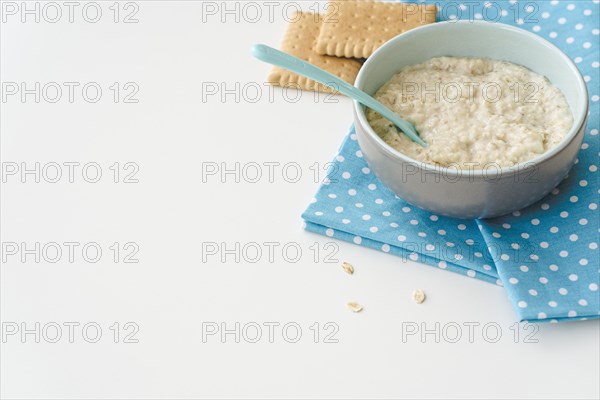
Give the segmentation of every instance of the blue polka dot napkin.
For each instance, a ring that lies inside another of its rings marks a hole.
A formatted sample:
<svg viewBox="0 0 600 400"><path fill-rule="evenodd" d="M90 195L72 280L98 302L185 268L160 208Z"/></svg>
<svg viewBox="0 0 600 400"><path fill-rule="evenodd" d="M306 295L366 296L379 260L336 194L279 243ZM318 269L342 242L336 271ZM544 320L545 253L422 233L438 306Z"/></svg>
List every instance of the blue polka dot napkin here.
<svg viewBox="0 0 600 400"><path fill-rule="evenodd" d="M570 56L581 70L587 83L590 97L590 114L586 134L577 163L566 179L550 194L538 203L510 215L490 220L461 220L438 216L417 208L397 197L375 178L363 157L352 129L335 158L329 174L303 215L307 230L383 251L388 253L504 286L520 320L553 321L598 318L600 313L599 213L598 208L600 187L598 175L599 147L599 94L600 90L599 57L599 0L584 1L544 1L522 4L512 1L470 3L469 14L459 3L452 14L440 4L439 19L487 19L484 8L496 7L501 11L495 21L514 25L535 32L553 42ZM522 6L520 15L514 10Z"/></svg>

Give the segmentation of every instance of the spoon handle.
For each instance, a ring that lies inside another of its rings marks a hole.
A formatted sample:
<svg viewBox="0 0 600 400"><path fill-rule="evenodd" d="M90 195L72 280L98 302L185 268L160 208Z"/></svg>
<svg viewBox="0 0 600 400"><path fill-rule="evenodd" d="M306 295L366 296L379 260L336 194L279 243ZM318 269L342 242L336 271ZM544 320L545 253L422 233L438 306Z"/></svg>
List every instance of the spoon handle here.
<svg viewBox="0 0 600 400"><path fill-rule="evenodd" d="M426 147L427 145L419 136L414 126L397 115L371 96L336 76L326 71L298 58L265 45L261 44L253 45L252 53L256 58L267 63L278 66L304 76L315 81L319 82L356 100L360 103L370 108L392 122L398 127L412 140L422 146Z"/></svg>

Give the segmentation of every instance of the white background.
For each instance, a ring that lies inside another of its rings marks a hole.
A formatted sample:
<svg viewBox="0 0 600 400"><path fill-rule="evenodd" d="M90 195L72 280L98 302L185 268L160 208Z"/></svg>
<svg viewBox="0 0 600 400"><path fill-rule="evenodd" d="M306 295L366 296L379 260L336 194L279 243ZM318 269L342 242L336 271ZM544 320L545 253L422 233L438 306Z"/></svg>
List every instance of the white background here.
<svg viewBox="0 0 600 400"><path fill-rule="evenodd" d="M9 176L2 186L2 242L25 242L28 247L49 242L96 242L104 250L99 263L85 262L78 247L73 264L64 256L57 264L9 255L1 270L1 316L4 328L78 322L72 344L66 326L58 343L49 343L54 330L36 344L34 334L7 336L1 346L1 393L4 398L217 398L227 397L448 398L599 398L599 326L597 321L542 325L526 344L525 335L534 331L514 324L516 317L502 288L340 241L335 258L355 264L355 276L345 275L338 262L326 263L324 246L332 240L303 231L300 215L319 186L310 166L330 162L352 121L350 100L343 98L328 99L304 92L297 102L290 102L278 88L270 94L264 83L270 67L250 58L251 45L260 41L277 47L286 28L282 2L276 5L272 23L265 5L256 24L232 15L206 15L200 2L138 1L137 24L113 23L112 2L102 2L103 17L94 25L83 20L80 5L69 24L66 13L58 23L20 22L20 14L8 17L1 29L1 82L60 82L97 82L104 91L98 103L87 103L76 88L73 104L65 96L56 104L11 96L1 104L1 154L3 163L99 163L103 174L98 184L87 183L78 168L71 184L64 175L59 183L34 182L33 176ZM276 167L273 184L268 180L266 166L258 183L212 176L202 183L202 163L246 164L252 162L299 163L303 175L295 184ZM257 263L211 256L202 263L202 242L226 243L227 247L255 242L279 242L273 261L265 254ZM272 344L265 325L258 343L215 335L202 340L203 322L225 323L229 327L277 322ZM230 88L262 85L261 99L254 103L255 90L236 100L235 95L202 97L203 87L210 82ZM114 82L138 84L137 104L114 103L110 87ZM139 166L138 183L114 183L111 164L131 162ZM137 243L139 263L113 262L113 243ZM99 342L87 343L80 328L91 321L103 328ZM433 330L439 322L439 344L434 335L401 337L411 324ZM296 242L303 252L296 264L283 259L281 246ZM288 322L302 327L302 337L293 344L294 329L285 337L280 329ZM123 343L126 322L137 324L136 343ZM410 299L415 288L426 290L427 301L419 306ZM348 300L363 303L364 312L355 315L345 308ZM338 328L333 343L324 343L327 323ZM450 324L462 325L462 337L454 344L447 339L455 334ZM486 322L502 330L497 342L491 343L496 331L481 332ZM116 344L110 326L119 321L121 334ZM471 344L465 323L476 323ZM319 323L320 334L315 344L314 324ZM320 251L314 261L314 243Z"/></svg>

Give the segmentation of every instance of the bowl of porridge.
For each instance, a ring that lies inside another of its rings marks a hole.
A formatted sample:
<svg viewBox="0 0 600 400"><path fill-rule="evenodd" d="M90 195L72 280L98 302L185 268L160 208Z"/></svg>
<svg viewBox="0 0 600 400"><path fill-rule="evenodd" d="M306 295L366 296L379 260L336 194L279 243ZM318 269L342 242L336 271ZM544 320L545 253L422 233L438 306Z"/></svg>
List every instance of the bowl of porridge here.
<svg viewBox="0 0 600 400"><path fill-rule="evenodd" d="M382 46L366 61L354 85L370 94L403 118L413 123L428 146L423 147L411 141L387 120L371 110L354 102L356 135L365 158L378 178L401 198L419 207L437 214L460 218L491 218L519 210L541 199L561 182L574 164L583 139L588 110L588 98L585 82L573 62L559 49L541 37L521 29L499 23L461 21L432 24L403 33Z"/></svg>

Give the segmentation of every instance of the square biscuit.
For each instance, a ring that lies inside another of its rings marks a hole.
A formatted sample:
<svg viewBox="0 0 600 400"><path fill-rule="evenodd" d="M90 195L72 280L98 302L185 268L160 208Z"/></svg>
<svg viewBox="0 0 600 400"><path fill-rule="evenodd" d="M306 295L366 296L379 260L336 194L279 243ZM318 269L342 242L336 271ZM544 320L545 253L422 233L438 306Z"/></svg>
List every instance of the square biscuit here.
<svg viewBox="0 0 600 400"><path fill-rule="evenodd" d="M323 24L317 40L315 49L318 54L341 57L367 58L381 45L401 33L420 26L436 22L437 7L433 5L427 5L410 3L388 2L330 0L327 6L327 11L323 19Z"/></svg>
<svg viewBox="0 0 600 400"><path fill-rule="evenodd" d="M353 85L362 64L358 61L346 58L340 58L317 54L314 50L315 43L323 22L323 17L319 14L303 12L294 15L291 19L282 43L280 47L282 51L313 64L337 76ZM268 82L273 85L296 88L328 93L339 93L329 87L279 67L274 67L268 77Z"/></svg>

